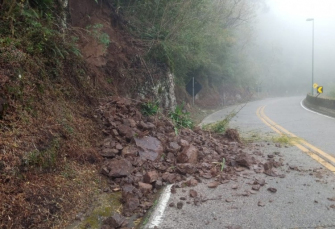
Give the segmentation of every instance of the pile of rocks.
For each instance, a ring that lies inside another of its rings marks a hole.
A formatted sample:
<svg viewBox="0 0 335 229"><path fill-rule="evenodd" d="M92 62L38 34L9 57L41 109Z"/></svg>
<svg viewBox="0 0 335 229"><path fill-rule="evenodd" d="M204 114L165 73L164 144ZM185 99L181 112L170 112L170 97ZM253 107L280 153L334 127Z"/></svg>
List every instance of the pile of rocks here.
<svg viewBox="0 0 335 229"><path fill-rule="evenodd" d="M235 167L243 166L258 172L264 172L275 175L272 170L273 162L263 163L255 159L254 155L245 153L243 144L240 144L237 130L228 130L226 135L214 134L196 127L193 131L189 129L180 129L176 135L175 128L171 120L161 114L154 116L143 116L140 111L141 102L136 102L120 97L112 97L100 105L99 112L104 125L103 131L106 136L101 144L100 153L105 159L100 172L110 178L110 187L105 191L122 190L123 216L130 216L135 213L140 217L152 206L153 194L157 192L162 186L184 180L190 176L207 179L216 178L217 182L223 182L231 177L236 171ZM197 181L193 179L191 186Z"/></svg>

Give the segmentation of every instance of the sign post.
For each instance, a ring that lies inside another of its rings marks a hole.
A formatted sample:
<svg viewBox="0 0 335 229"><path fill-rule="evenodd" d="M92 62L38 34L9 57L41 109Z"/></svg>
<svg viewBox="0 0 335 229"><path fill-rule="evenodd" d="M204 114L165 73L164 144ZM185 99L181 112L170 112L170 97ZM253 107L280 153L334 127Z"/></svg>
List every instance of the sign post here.
<svg viewBox="0 0 335 229"><path fill-rule="evenodd" d="M193 105L194 107L194 102L195 98L193 97L195 97L194 92L194 76L192 82L193 80L193 88L192 93L193 101Z"/></svg>
<svg viewBox="0 0 335 229"><path fill-rule="evenodd" d="M192 96L193 106L195 102L195 97L199 92L202 88L201 84L196 81L194 77L192 77L192 79L188 82L186 86L186 90L189 94L190 95Z"/></svg>

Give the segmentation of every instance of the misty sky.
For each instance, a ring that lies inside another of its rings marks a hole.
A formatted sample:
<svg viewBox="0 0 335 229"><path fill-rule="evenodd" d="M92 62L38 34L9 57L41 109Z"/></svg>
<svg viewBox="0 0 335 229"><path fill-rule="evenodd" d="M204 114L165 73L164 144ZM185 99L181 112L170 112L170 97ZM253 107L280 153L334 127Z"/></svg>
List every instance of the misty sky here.
<svg viewBox="0 0 335 229"><path fill-rule="evenodd" d="M269 75L273 77L281 77L293 82L298 81L305 85L311 84L312 44L312 22L307 22L306 18L314 18L314 30L315 38L314 43L315 47L314 60L314 81L321 85L325 86L331 82L335 83L335 0L265 0L268 7L260 11L256 28L256 38L261 54L267 55L267 60L273 58L272 63L274 73L269 70Z"/></svg>

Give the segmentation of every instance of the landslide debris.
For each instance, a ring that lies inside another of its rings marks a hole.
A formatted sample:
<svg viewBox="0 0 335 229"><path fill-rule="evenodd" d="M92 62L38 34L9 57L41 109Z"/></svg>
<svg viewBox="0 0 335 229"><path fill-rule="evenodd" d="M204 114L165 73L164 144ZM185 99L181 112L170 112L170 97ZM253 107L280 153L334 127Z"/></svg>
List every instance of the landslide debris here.
<svg viewBox="0 0 335 229"><path fill-rule="evenodd" d="M249 152L243 144L239 142L238 131L229 129L225 135L213 133L196 128L192 130L188 129L180 129L176 135L174 123L162 114L154 116L145 116L140 113L141 102L114 96L102 101L98 109L98 115L102 121L104 137L99 147L99 151L104 160L101 167L101 173L109 178L110 190L121 190L123 206L122 215L128 217L133 216L142 217L152 205L155 193L165 185L184 181L181 185L190 186L195 186L203 179L215 178L215 181L210 183L209 188L214 188L230 179L238 172L247 168L256 172L272 171L274 176L273 168L281 165L272 158L266 158L262 161L252 153ZM264 180L254 182L254 189L258 190L265 184ZM196 197L196 193L192 191L191 196ZM173 186L171 192L177 187ZM190 175L194 178L189 179Z"/></svg>

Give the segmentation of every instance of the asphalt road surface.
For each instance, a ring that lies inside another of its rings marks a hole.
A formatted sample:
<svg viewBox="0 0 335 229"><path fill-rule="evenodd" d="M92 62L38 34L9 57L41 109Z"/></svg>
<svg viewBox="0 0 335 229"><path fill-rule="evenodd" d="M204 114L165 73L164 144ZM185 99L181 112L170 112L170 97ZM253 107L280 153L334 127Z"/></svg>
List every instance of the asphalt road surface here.
<svg viewBox="0 0 335 229"><path fill-rule="evenodd" d="M304 109L301 105L302 97L288 97L286 98L274 98L251 102L243 105L228 107L209 116L203 121L202 125L223 119L233 112L237 113L230 123L230 127L237 128L245 140L252 139L261 143L251 145L248 150L252 152L259 151L266 156L275 153L277 158L284 161L284 165L278 169L278 173L284 174L280 177L270 177L262 173L258 174L252 173L248 170L242 171L240 175L214 189L210 189L206 186L211 180L205 180L192 188L209 201L194 205L188 194L190 188L178 188L176 194L171 194L168 187L157 205L156 210L144 228L177 228L181 229L192 228L258 228L335 228L335 160L332 156L335 156L335 119L323 116ZM293 141L294 146L280 147L272 140L280 136L286 136ZM258 191L249 191L255 179L266 179L266 184ZM187 200L182 208L168 207L170 203L179 203L181 198ZM277 193L270 192L267 188L275 188Z"/></svg>

